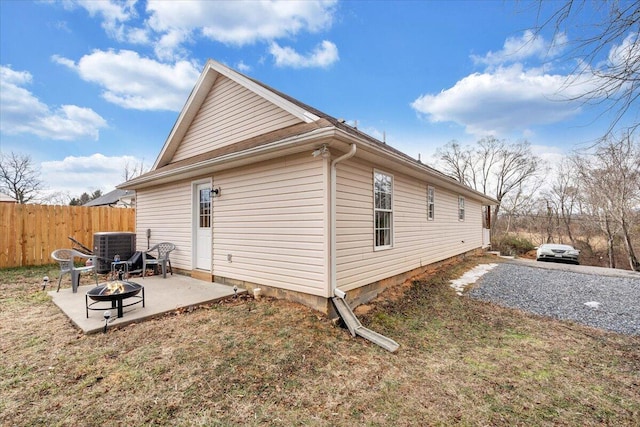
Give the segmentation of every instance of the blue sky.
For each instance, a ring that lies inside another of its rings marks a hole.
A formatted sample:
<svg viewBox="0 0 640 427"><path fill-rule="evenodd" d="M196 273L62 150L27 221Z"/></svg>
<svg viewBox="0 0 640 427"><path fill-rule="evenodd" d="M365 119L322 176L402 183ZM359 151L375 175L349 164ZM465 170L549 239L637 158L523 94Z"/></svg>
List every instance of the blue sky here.
<svg viewBox="0 0 640 427"><path fill-rule="evenodd" d="M454 139L469 144L489 134L512 141L529 140L537 154L550 161L602 135L611 117L598 108L567 100L579 90L565 85L578 63L565 49L587 27L575 26L556 33L549 27L535 38L530 30L537 24L538 2L518 1L381 1L225 2L117 1L29 1L0 0L0 152L30 154L49 192L73 196L99 189L106 193L122 182L125 164L151 167L204 65L211 57L329 114L357 124L360 129L382 140L383 131L388 144L430 163L437 148ZM605 11L584 10L585 25L600 20Z"/></svg>

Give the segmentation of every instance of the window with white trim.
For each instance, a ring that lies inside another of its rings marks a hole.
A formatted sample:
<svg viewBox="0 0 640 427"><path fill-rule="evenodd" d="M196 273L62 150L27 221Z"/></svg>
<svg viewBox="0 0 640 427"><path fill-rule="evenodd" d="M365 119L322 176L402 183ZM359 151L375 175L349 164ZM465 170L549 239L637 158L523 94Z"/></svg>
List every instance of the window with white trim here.
<svg viewBox="0 0 640 427"><path fill-rule="evenodd" d="M465 219L465 199L463 196L459 196L458 199L458 213L459 221L464 221Z"/></svg>
<svg viewBox="0 0 640 427"><path fill-rule="evenodd" d="M392 229L393 215L392 202L393 194L393 176L376 171L374 171L374 244L376 249L387 248L392 247Z"/></svg>
<svg viewBox="0 0 640 427"><path fill-rule="evenodd" d="M435 191L433 187L429 186L427 188L427 220L431 221L434 220L435 212Z"/></svg>

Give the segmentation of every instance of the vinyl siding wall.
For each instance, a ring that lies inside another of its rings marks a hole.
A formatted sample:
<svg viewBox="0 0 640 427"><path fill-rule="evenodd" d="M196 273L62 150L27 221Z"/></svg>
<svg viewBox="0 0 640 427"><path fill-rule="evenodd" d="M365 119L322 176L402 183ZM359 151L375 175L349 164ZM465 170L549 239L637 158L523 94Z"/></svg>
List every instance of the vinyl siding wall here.
<svg viewBox="0 0 640 427"><path fill-rule="evenodd" d="M433 183L420 181L398 173L358 161L351 160L339 164L337 171L337 286L346 291L423 266L433 263L482 246L482 226L481 203L465 197L465 221L458 221L458 194L444 190ZM393 248L384 250L374 250L373 216L373 169L393 176ZM427 221L427 198L426 193L428 184L435 188L435 220Z"/></svg>
<svg viewBox="0 0 640 427"><path fill-rule="evenodd" d="M213 245L214 275L321 296L327 296L328 267L326 263L328 249L326 237L327 227L327 161L306 153L216 174L213 185L221 188L221 197L213 199ZM227 260L231 254L231 263Z"/></svg>
<svg viewBox="0 0 640 427"><path fill-rule="evenodd" d="M137 250L143 251L147 249L146 229L151 229L150 246L163 241L168 241L176 244L176 250L171 253L171 262L173 267L191 271L192 265L191 259L192 255L192 225L191 212L192 196L191 181L183 181L159 187L137 190L136 223L136 238Z"/></svg>
<svg viewBox="0 0 640 427"><path fill-rule="evenodd" d="M259 135L301 122L299 119L229 79L219 75L182 141L171 162L178 161Z"/></svg>

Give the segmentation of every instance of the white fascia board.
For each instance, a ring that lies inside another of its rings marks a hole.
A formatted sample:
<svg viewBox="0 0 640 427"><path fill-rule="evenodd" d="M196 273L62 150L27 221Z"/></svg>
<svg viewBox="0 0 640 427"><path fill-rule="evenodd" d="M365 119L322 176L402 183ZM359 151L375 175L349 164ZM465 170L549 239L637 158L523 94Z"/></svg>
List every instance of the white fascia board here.
<svg viewBox="0 0 640 427"><path fill-rule="evenodd" d="M189 126L195 117L219 74L215 70L209 71L211 68L208 63L204 69L179 115L156 160L151 170L158 168L160 164L167 154L173 155L176 149L175 144L182 140ZM170 149L174 152L169 153Z"/></svg>

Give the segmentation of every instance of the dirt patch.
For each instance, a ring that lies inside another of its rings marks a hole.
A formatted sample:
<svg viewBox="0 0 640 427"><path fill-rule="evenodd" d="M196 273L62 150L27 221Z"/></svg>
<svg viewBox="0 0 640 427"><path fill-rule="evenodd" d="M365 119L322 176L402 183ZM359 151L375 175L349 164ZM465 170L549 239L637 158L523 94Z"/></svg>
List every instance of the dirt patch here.
<svg viewBox="0 0 640 427"><path fill-rule="evenodd" d="M361 316L366 315L371 312L375 308L374 305L368 304L364 304L359 306L354 309L354 314L357 316Z"/></svg>

